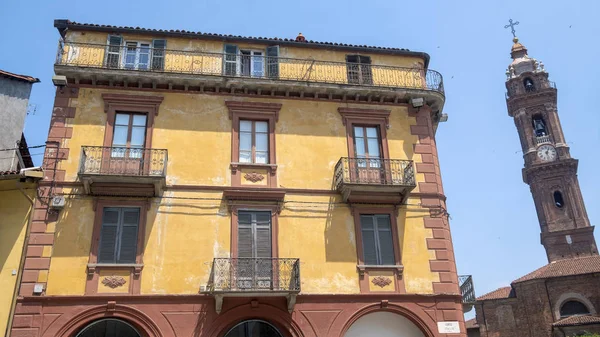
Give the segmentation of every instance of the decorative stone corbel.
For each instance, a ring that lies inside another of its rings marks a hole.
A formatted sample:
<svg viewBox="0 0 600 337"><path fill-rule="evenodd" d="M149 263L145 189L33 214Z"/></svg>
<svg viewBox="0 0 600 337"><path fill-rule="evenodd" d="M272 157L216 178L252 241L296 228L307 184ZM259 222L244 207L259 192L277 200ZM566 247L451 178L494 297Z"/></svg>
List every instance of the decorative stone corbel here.
<svg viewBox="0 0 600 337"><path fill-rule="evenodd" d="M296 302L296 300L297 294L290 294L286 296L287 302L287 306L288 312L291 314L293 312Z"/></svg>
<svg viewBox="0 0 600 337"><path fill-rule="evenodd" d="M216 293L215 298L215 310L217 314L221 314L220 313L222 309L223 301L223 295L217 295Z"/></svg>

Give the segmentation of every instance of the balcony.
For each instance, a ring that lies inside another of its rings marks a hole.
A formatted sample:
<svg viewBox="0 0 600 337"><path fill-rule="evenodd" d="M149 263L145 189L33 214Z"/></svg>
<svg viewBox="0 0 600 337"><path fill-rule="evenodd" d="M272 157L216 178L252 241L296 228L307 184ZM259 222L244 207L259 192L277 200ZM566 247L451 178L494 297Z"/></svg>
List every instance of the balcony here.
<svg viewBox="0 0 600 337"><path fill-rule="evenodd" d="M212 265L212 269L209 283L206 288L206 292L215 295L217 313L220 313L223 297L286 296L288 302L288 308L292 313L295 302L296 296L300 291L300 263L298 258L214 258Z"/></svg>
<svg viewBox="0 0 600 337"><path fill-rule="evenodd" d="M472 307L476 300L473 282L471 275L460 275L458 277L460 290L462 295L463 310L465 313L471 311Z"/></svg>
<svg viewBox="0 0 600 337"><path fill-rule="evenodd" d="M206 92L237 93L277 96L323 98L347 100L395 102L406 101L413 95L424 98L431 105L441 107L444 101L444 88L441 73L429 69L343 62L335 62L307 59L246 55L163 49L66 42L60 42L55 65L55 74L68 76L69 80L79 83L130 87L167 89Z"/></svg>
<svg viewBox="0 0 600 337"><path fill-rule="evenodd" d="M78 175L83 184L86 193L94 195L135 196L152 197L160 195L166 183L166 171L168 159L167 149L155 149L93 146L83 146L81 156L80 167Z"/></svg>
<svg viewBox="0 0 600 337"><path fill-rule="evenodd" d="M551 140L549 135L544 135L540 136L536 136L535 138L536 140L536 144L538 145L546 143L551 143Z"/></svg>
<svg viewBox="0 0 600 337"><path fill-rule="evenodd" d="M393 203L394 204L399 204L403 202L408 194L416 185L414 173L413 162L409 160L352 158L342 157L335 166L334 181L334 188L341 193L345 202Z"/></svg>

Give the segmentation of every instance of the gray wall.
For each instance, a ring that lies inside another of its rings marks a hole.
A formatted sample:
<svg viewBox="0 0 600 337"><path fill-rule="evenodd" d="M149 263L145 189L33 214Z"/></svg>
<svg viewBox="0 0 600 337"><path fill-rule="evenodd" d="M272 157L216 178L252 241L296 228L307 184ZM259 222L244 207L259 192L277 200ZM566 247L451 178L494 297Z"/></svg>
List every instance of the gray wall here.
<svg viewBox="0 0 600 337"><path fill-rule="evenodd" d="M15 148L17 141L20 141L24 125L27 112L29 98L32 87L32 83L0 76L0 149ZM0 151L0 171L16 170L18 162L16 151Z"/></svg>

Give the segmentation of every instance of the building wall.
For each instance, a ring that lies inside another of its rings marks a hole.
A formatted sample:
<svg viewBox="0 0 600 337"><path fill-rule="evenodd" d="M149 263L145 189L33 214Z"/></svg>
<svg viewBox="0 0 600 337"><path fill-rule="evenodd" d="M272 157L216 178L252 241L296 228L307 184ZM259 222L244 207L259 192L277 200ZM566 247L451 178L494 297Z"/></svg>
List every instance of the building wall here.
<svg viewBox="0 0 600 337"><path fill-rule="evenodd" d="M17 142L21 140L22 131L24 127L30 93L32 88L32 84L24 81L12 79L4 77L0 77L0 149L17 148ZM0 157L0 171L16 170L18 162L16 151L4 151Z"/></svg>
<svg viewBox="0 0 600 337"><path fill-rule="evenodd" d="M213 257L230 257L231 215L221 200L222 192L203 190L201 186L231 186L231 123L224 101L232 99L224 96L166 93L154 123L153 148L168 148L167 189L162 199L154 199L148 213L141 292L145 294L195 294L208 280ZM349 208L337 194L315 196L304 193L286 195L286 205L279 217L279 257L299 258L302 263L302 293L359 293L354 222ZM283 104L275 128L278 185L290 189L305 189L332 190L334 167L340 157L348 156L346 130L337 108L346 104L323 102L286 100L244 99L250 101L273 102ZM83 295L92 234L94 212L92 198L72 195L54 225L57 235L55 239L47 289L47 295ZM439 282L439 273L430 271L429 259L435 259L435 251L428 249L427 238L433 238L432 230L425 227L423 218L429 211L418 206L420 199L412 197L398 215L399 238L406 292L424 294L433 293L433 282ZM58 169L65 172L65 181L76 181L80 160L81 146L90 145L98 146L103 144L106 115L101 95L112 90L81 88L77 99L71 99L71 107L76 107L75 117L64 126L73 128L72 137L62 144L70 149L68 158L60 162ZM394 159L409 159L421 163L421 156L412 150L418 138L410 132L417 118L409 116L406 106L391 107L390 126L387 131L390 157ZM175 185L197 185L198 189L182 191ZM65 194L82 194L81 188L66 189ZM424 182L424 174L418 172L416 182ZM121 94L140 94L121 90Z"/></svg>
<svg viewBox="0 0 600 337"><path fill-rule="evenodd" d="M19 269L22 255L27 225L29 221L32 208L31 204L17 188L17 182L13 180L0 180L0 335L4 334L8 320L11 307L13 303L13 296L17 279L17 273ZM35 185L31 184L24 184L22 187L30 199L35 197Z"/></svg>

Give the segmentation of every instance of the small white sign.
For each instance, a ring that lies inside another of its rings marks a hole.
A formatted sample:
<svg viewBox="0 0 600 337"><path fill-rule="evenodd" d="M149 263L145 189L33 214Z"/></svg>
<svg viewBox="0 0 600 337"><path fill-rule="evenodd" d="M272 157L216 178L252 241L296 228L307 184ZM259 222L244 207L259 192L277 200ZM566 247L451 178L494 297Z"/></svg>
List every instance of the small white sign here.
<svg viewBox="0 0 600 337"><path fill-rule="evenodd" d="M460 333L459 321L447 321L445 322L437 322L439 334L440 333Z"/></svg>

